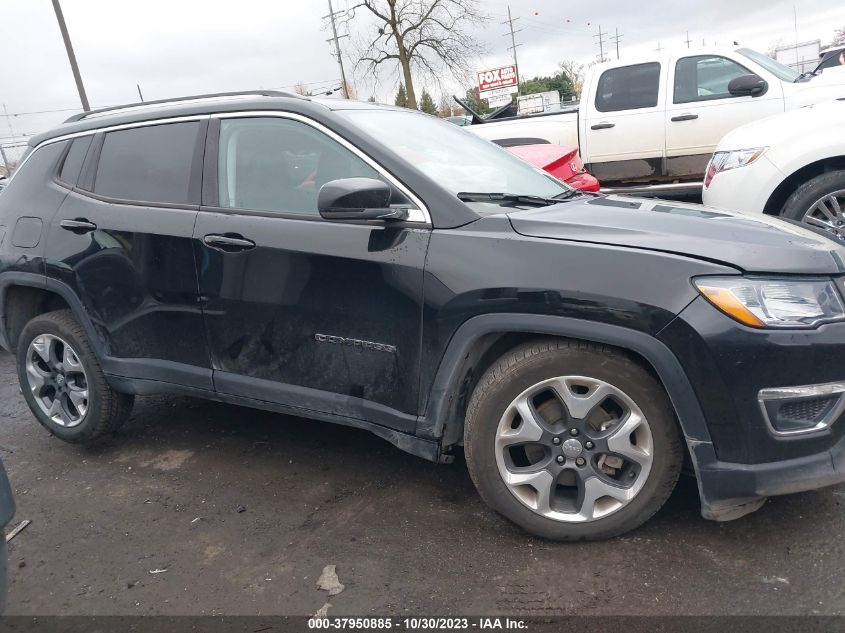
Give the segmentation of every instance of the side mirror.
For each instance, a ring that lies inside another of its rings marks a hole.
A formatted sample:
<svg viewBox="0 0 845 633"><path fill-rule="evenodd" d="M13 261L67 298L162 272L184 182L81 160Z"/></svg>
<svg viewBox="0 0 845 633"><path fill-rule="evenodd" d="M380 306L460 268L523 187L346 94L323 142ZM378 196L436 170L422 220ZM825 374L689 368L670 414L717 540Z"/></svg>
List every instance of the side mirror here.
<svg viewBox="0 0 845 633"><path fill-rule="evenodd" d="M756 74L748 74L736 77L729 82L728 87L729 93L734 96L746 96L757 97L765 94L768 88L767 82Z"/></svg>
<svg viewBox="0 0 845 633"><path fill-rule="evenodd" d="M408 210L404 208L391 208L390 203L392 191L389 185L380 180L367 178L347 178L328 182L321 187L318 196L318 207L321 217L328 220L405 220L408 216Z"/></svg>

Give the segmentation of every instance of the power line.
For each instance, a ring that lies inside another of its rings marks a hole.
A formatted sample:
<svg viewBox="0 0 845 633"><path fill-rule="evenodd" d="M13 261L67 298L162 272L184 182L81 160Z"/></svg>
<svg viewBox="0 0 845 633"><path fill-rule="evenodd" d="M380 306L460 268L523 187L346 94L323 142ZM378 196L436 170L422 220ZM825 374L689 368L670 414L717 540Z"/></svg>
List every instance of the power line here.
<svg viewBox="0 0 845 633"><path fill-rule="evenodd" d="M36 115L70 112L78 112L80 107L70 107L68 108L62 108L34 111L16 112L8 113L8 117L18 117ZM309 82L298 82L294 84L273 87L272 90L279 90L289 88L294 88L299 85L310 86L317 86L325 84L329 84L338 83L338 78ZM114 104L101 106L104 107L115 107L126 104Z"/></svg>
<svg viewBox="0 0 845 633"><path fill-rule="evenodd" d="M512 51L515 69L516 70L517 88L517 96L519 93L520 77L517 54L517 47L522 45L515 42L515 34L521 31L523 29L514 30L514 22L521 18L512 18L510 6L508 4L508 20L501 23L509 25L510 36L512 45L507 49Z"/></svg>
<svg viewBox="0 0 845 633"><path fill-rule="evenodd" d="M342 88L343 94L346 99L349 99L348 91L339 40L344 37L348 37L348 35L344 35L338 36L335 18L341 12L334 12L332 5L332 0L328 0L329 15L323 17L329 19L332 27L333 37L326 41L334 43L336 55L340 70L342 82Z"/></svg>

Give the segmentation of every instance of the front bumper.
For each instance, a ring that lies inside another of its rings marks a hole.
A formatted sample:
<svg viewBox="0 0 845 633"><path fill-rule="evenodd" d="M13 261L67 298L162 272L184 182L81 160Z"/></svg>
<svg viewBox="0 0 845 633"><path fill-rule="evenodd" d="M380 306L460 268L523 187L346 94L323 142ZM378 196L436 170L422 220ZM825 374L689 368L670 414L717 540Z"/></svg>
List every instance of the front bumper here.
<svg viewBox="0 0 845 633"><path fill-rule="evenodd" d="M720 521L733 520L758 509L768 497L813 490L845 482L845 437L832 448L816 454L774 462L759 464L743 464L718 461L711 443L691 443L689 449L697 471L703 518Z"/></svg>
<svg viewBox="0 0 845 633"><path fill-rule="evenodd" d="M658 335L680 361L693 388L706 424L706 432L694 434L684 430L698 480L703 517L729 521L761 507L767 497L809 490L845 482L845 414L840 406L831 410L830 424L811 432L791 435L779 433L772 426L759 400L761 392L777 388L840 383L845 377L845 323L831 323L812 330L760 330L744 326L724 315L702 298L698 298Z"/></svg>

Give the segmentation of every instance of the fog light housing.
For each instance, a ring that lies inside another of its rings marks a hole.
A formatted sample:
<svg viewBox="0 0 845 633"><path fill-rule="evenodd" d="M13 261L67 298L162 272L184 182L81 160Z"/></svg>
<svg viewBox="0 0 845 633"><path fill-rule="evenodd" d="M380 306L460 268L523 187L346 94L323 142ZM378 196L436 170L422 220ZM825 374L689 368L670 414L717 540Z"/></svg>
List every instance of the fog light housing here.
<svg viewBox="0 0 845 633"><path fill-rule="evenodd" d="M765 420L773 434L779 436L794 436L826 431L845 412L845 382L793 387L770 388L761 390L757 396Z"/></svg>

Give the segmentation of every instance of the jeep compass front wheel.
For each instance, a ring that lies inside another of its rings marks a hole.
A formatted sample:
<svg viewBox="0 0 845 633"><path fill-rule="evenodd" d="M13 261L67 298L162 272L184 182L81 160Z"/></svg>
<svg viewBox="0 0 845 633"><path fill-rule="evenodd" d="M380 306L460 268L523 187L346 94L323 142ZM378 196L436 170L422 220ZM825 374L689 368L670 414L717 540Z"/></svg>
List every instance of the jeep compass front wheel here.
<svg viewBox="0 0 845 633"><path fill-rule="evenodd" d="M113 391L107 382L97 359L82 328L69 311L58 311L36 317L25 326L18 341L17 362L20 385L27 403L38 420L48 431L66 441L85 443L93 442L119 427L130 415L134 397Z"/></svg>
<svg viewBox="0 0 845 633"><path fill-rule="evenodd" d="M679 477L682 455L677 425L662 386L649 372L619 351L596 345L556 340L527 344L506 354L485 373L472 396L465 425L465 445L469 471L485 502L531 533L557 540L595 539L612 537L641 525L664 504Z"/></svg>

